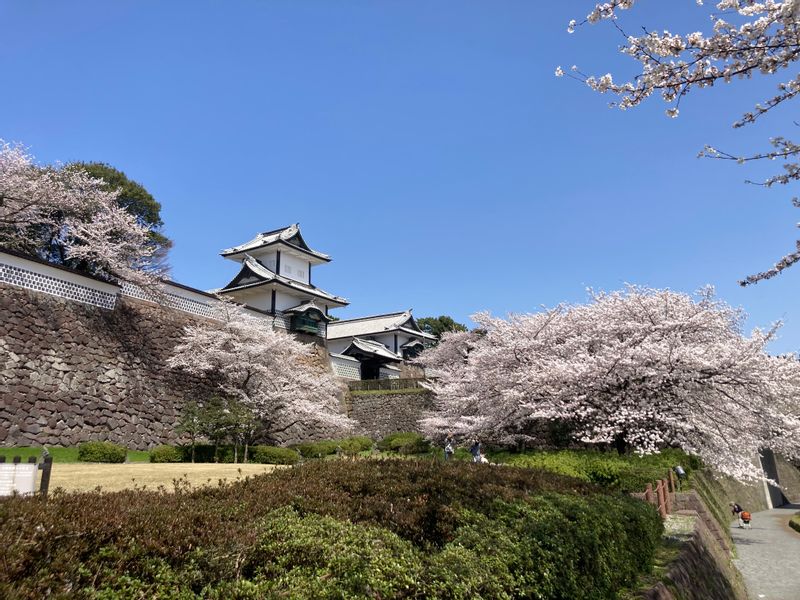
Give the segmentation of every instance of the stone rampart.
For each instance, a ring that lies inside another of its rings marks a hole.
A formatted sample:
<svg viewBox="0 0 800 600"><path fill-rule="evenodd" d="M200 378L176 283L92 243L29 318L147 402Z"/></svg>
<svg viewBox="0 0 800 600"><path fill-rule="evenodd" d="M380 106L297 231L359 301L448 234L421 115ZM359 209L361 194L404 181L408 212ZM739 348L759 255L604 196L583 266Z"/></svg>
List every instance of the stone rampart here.
<svg viewBox="0 0 800 600"><path fill-rule="evenodd" d="M391 433L402 431L419 431L418 421L423 412L432 408L432 396L429 391L421 389L413 389L400 391L376 391L350 392L345 402L348 416L359 422L364 434L375 439L379 439Z"/></svg>
<svg viewBox="0 0 800 600"><path fill-rule="evenodd" d="M649 600L749 600L741 576L732 563L729 550L719 543L719 539L709 527L712 522L691 509L676 513L688 517L694 517L694 529L682 545L678 557L671 562L661 582L640 596ZM702 505L702 501L696 496L696 501Z"/></svg>
<svg viewBox="0 0 800 600"><path fill-rule="evenodd" d="M214 320L127 296L118 296L112 308L97 306L37 291L27 290L0 282L0 446L46 445L73 446L88 440L108 440L135 449L146 449L156 445L179 443L175 430L184 404L192 399L201 401L214 393L211 383L169 369L166 364L186 325L203 322L213 326ZM429 405L428 394L370 394L349 402L352 418L363 421L362 429L378 437L398 430L413 430L422 408ZM342 432L320 424L299 423L290 429L259 441L282 445L338 437ZM320 348L320 368L329 368L326 351Z"/></svg>
<svg viewBox="0 0 800 600"><path fill-rule="evenodd" d="M175 429L182 407L188 399L207 397L212 392L208 383L173 371L166 367L166 361L186 325L198 321L194 316L128 298L121 298L111 310L0 284L0 445L52 445L73 446L86 440L108 440L136 449L177 441Z"/></svg>

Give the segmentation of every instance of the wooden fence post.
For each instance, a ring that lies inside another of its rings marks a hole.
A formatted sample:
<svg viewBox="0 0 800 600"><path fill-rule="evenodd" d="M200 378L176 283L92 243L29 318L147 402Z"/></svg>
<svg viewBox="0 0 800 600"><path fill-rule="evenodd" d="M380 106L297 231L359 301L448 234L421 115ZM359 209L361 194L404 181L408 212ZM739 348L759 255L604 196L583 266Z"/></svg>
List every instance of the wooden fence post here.
<svg viewBox="0 0 800 600"><path fill-rule="evenodd" d="M658 500L658 509L662 519L666 518L666 505L664 484L664 480L658 480L656 489Z"/></svg>
<svg viewBox="0 0 800 600"><path fill-rule="evenodd" d="M646 484L645 495L645 500L651 504L655 504L653 487L651 483Z"/></svg>
<svg viewBox="0 0 800 600"><path fill-rule="evenodd" d="M671 490L674 494L676 491L676 483L674 471L670 469L669 471L669 475Z"/></svg>
<svg viewBox="0 0 800 600"><path fill-rule="evenodd" d="M43 470L40 482L40 488L39 492L41 496L46 498L48 493L52 466L52 456L47 456L42 463L39 464L39 469Z"/></svg>
<svg viewBox="0 0 800 600"><path fill-rule="evenodd" d="M665 492L665 510L666 514L671 514L672 510L672 496L669 487L668 482L665 478L664 482Z"/></svg>

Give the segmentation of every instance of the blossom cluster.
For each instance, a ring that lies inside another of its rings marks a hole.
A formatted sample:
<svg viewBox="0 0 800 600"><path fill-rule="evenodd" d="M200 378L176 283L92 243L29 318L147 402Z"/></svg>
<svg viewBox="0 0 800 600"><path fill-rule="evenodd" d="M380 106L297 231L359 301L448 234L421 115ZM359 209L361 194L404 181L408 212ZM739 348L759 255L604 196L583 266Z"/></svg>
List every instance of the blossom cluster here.
<svg viewBox="0 0 800 600"><path fill-rule="evenodd" d="M73 166L38 166L22 146L5 143L0 140L0 246L38 254L41 258L50 259L53 251L63 252L61 259L90 265L95 274L122 279L141 285L153 287L161 273L153 262L156 249L149 241L150 230L117 204L118 191L109 189L104 181L90 177L85 171Z"/></svg>
<svg viewBox="0 0 800 600"><path fill-rule="evenodd" d="M275 329L269 320L250 314L247 309L221 298L220 316L221 326L200 324L188 326L180 344L176 346L168 362L171 367L198 376L208 377L225 396L236 399L253 411L268 433L276 433L317 423L343 430L349 429L354 423L339 411L338 395L341 391L332 373L311 344L304 344L291 335Z"/></svg>
<svg viewBox="0 0 800 600"><path fill-rule="evenodd" d="M652 453L673 445L700 456L709 464L741 480L759 475L752 461L762 447L773 447L796 457L800 449L800 409L796 401L800 387L800 363L795 356L771 357L764 348L776 331L754 331L749 337L742 334L743 313L715 299L710 289L695 296L664 290L630 287L620 292L592 294L587 304L561 306L533 314L512 315L504 320L482 312L472 317L479 326L472 332L446 335L438 346L422 354L424 363L433 377L437 406L422 423L431 436L447 431L510 443L534 438L537 423L557 421L568 426L577 441L595 444L622 444L640 453Z"/></svg>
<svg viewBox="0 0 800 600"><path fill-rule="evenodd" d="M637 61L636 75L628 81L616 82L610 73L600 76L588 75L573 67L571 76L584 82L595 92L615 94L618 99L611 105L624 109L634 108L656 93L670 105L666 110L668 117L678 117L681 100L691 91L760 75L772 75L791 67L800 59L800 0L719 0L713 8L703 11L710 18L711 26L708 32L694 31L680 35L667 30L647 31L640 35L626 35L620 51ZM725 153L703 152L703 156L734 160L740 163L763 159L784 160L784 172L759 183L769 186L777 183L784 184L800 180L800 146L779 137L775 150L744 156ZM800 77L795 74L777 85L777 93L743 114L733 127L740 127L754 122L774 108L795 98L800 92ZM619 30L623 31L617 21L619 11L633 8L634 0L613 0L605 3L597 3L582 22L570 21L567 31L574 32L577 26L612 19ZM740 284L747 285L772 277L800 260L800 240L796 250L783 257L771 268L743 279ZM566 72L559 66L555 75L562 76ZM703 0L698 0L696 5L703 7Z"/></svg>

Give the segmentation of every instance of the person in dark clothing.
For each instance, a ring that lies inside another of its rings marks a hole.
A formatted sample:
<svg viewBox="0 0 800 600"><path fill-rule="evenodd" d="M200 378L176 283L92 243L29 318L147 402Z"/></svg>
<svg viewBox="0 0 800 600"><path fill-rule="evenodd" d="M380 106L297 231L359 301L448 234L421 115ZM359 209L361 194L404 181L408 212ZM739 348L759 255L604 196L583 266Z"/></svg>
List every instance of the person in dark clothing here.
<svg viewBox="0 0 800 600"><path fill-rule="evenodd" d="M741 517L743 510L741 506L734 502L731 502L730 505L732 514L737 518L739 528L743 528L745 526Z"/></svg>
<svg viewBox="0 0 800 600"><path fill-rule="evenodd" d="M480 441L477 439L475 439L469 450L473 458L473 462L477 463L481 462L482 447Z"/></svg>

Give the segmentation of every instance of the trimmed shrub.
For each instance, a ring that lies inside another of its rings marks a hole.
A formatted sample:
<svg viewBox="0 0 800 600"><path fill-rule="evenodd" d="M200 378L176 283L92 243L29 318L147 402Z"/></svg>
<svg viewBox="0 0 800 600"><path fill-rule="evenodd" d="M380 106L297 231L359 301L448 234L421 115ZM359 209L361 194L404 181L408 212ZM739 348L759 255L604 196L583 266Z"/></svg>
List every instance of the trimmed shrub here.
<svg viewBox="0 0 800 600"><path fill-rule="evenodd" d="M339 445L338 441L330 440L322 440L324 441L309 442L293 446L304 458L322 458L329 455L335 454L336 450Z"/></svg>
<svg viewBox="0 0 800 600"><path fill-rule="evenodd" d="M371 438L364 436L354 436L341 440L342 445L343 450L346 445L348 449L355 449L355 452L371 451L375 443Z"/></svg>
<svg viewBox="0 0 800 600"><path fill-rule="evenodd" d="M178 448L167 445L163 445L152 449L149 454L149 459L151 463L169 463L182 462L183 458L182 453Z"/></svg>
<svg viewBox="0 0 800 600"><path fill-rule="evenodd" d="M223 485L190 491L177 485L175 492L130 490L112 493L53 494L48 500L7 497L0 505L0 597L23 599L48 597L107 598L340 598L539 598L600 600L614 597L640 571L649 570L661 531L661 520L652 506L624 494L606 492L594 485L540 470L408 460L311 461L302 466Z"/></svg>
<svg viewBox="0 0 800 600"><path fill-rule="evenodd" d="M412 432L397 432L384 437L377 445L379 449L383 451L396 452L407 455L418 454L423 454L430 451L430 443L426 441L422 435Z"/></svg>
<svg viewBox="0 0 800 600"><path fill-rule="evenodd" d="M127 455L127 448L105 441L91 441L79 445L78 450L78 460L82 462L113 463L124 463Z"/></svg>
<svg viewBox="0 0 800 600"><path fill-rule="evenodd" d="M642 492L647 484L667 476L672 467L681 464L688 474L700 467L699 460L675 449L667 449L658 454L642 456L635 455L619 455L613 452L563 450L559 451L532 451L520 453L501 452L492 455L493 460L516 466L543 469L624 492Z"/></svg>
<svg viewBox="0 0 800 600"><path fill-rule="evenodd" d="M268 464L293 465L299 462L301 457L297 451L292 449L272 446L254 446L250 448L249 462Z"/></svg>

